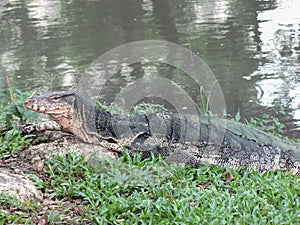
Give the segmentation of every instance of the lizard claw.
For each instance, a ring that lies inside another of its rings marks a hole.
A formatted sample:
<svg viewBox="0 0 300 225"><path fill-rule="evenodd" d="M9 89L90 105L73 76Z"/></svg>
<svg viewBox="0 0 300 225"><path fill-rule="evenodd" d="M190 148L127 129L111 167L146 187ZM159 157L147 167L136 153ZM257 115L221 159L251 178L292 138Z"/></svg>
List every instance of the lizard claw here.
<svg viewBox="0 0 300 225"><path fill-rule="evenodd" d="M21 126L21 127L20 129L22 134L29 134L35 131L37 131L37 128L35 124L28 124Z"/></svg>

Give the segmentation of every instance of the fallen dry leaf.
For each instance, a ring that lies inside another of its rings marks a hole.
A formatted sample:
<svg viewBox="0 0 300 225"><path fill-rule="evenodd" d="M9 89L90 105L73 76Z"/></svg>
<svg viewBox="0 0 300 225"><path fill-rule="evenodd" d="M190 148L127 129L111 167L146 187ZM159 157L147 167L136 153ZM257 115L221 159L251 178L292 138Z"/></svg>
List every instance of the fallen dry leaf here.
<svg viewBox="0 0 300 225"><path fill-rule="evenodd" d="M232 172L228 172L226 175L226 182L231 182L234 178L232 174L230 173Z"/></svg>

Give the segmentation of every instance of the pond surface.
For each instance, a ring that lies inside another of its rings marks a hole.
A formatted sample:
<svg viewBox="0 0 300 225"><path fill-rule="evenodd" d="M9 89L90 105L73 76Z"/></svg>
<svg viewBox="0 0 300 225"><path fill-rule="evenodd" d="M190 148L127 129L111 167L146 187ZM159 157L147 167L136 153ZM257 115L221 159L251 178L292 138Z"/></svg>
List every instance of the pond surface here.
<svg viewBox="0 0 300 225"><path fill-rule="evenodd" d="M112 73L108 79L93 82L86 88L94 90L101 85L98 97L102 103L110 104L122 90L141 78L145 80L158 76L179 85L192 101L203 105L201 94L201 87L179 68L162 64L145 61L131 65L123 64L120 70L116 69L115 64L121 63L118 57L110 61L111 65L109 70L98 66L87 72L93 62L105 53L119 46L136 41L149 40L163 40L177 44L190 50L202 59L207 65L220 84L226 105L226 111L233 116L239 111L245 119L265 114L274 115L275 110L284 110L286 115L278 115L280 121L286 125L285 136L300 138L300 30L300 0L272 0L268 1L240 0L147 0L140 1L120 0L84 0L70 0L66 1L52 0L29 0L25 1L7 0L0 3L0 68L9 79L10 85L25 91L36 91L40 93L62 89L74 89L83 78L90 78L91 74ZM136 101L148 100L152 102L164 103L171 109L176 109L176 100L185 108L184 101L179 96L174 102L164 99L164 95L147 96L146 87L142 95L137 89L130 93L141 97ZM156 56L162 59L173 57L173 62L184 61L171 52ZM157 79L157 85L162 80Z"/></svg>

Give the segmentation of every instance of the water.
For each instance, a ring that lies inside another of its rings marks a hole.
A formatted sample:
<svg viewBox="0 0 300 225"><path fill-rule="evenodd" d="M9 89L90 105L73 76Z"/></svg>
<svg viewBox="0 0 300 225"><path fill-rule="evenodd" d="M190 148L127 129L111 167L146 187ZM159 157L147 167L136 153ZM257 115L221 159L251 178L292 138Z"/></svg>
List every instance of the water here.
<svg viewBox="0 0 300 225"><path fill-rule="evenodd" d="M249 0L201 0L197 1L187 0L146 0L140 1L118 0L86 1L32 0L25 1L7 0L0 3L0 66L10 80L10 84L25 91L35 91L43 93L53 90L74 88L82 77L87 76L86 71L97 58L111 49L130 42L144 40L165 40L186 47L203 59L219 82L224 96L228 112L234 116L239 110L245 118L260 116L264 113L272 114L280 106L287 114L278 118L286 125L285 136L300 138L300 86L299 47L300 2L296 0L259 1ZM123 66L121 71L114 71L113 66L119 62L112 60L110 73L114 73L100 91L100 101L111 104L121 91L138 79L146 79L157 75L179 85L179 88L174 86L174 90L182 88L194 102L199 102L200 89L191 78L178 69L166 65L143 63ZM150 101L164 102L170 109L177 103L164 100L163 96ZM174 57L174 60L183 60L166 54L161 57ZM88 88L94 89L100 85L95 83ZM103 72L100 66L97 73ZM177 101L184 102L178 96Z"/></svg>

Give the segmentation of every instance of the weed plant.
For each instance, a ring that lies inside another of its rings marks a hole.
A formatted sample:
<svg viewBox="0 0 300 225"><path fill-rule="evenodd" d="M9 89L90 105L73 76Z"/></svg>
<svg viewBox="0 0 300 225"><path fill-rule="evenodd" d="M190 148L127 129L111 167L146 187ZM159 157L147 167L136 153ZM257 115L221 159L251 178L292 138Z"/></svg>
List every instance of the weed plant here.
<svg viewBox="0 0 300 225"><path fill-rule="evenodd" d="M142 161L139 155L132 158L125 154L118 162L102 158L101 162L88 164L83 158L69 152L65 157L59 156L49 162L48 172L48 179L43 181L37 180L37 185L41 187L54 198L59 200L63 206L64 201L75 199L79 200L77 207L82 209L82 215L77 217L77 221L72 221L79 224L85 219L91 224L300 224L300 203L299 198L300 188L298 178L291 175L278 172L269 172L262 174L256 171L223 169L218 167L206 166L198 169L194 169L182 164L169 164L162 160L154 157ZM69 216L69 212L59 217L48 218L53 224L58 220L63 220ZM233 176L233 180L228 181L227 176L228 172ZM48 212L48 215L55 215L55 212Z"/></svg>
<svg viewBox="0 0 300 225"><path fill-rule="evenodd" d="M3 89L5 90L0 90L0 110L1 108L0 117L0 158L7 157L14 155L18 151L24 149L32 140L30 135L21 135L20 125L39 120L39 115L25 108L24 103L26 98L20 90Z"/></svg>

